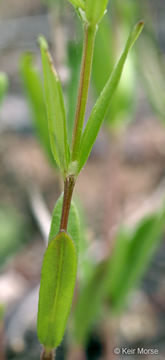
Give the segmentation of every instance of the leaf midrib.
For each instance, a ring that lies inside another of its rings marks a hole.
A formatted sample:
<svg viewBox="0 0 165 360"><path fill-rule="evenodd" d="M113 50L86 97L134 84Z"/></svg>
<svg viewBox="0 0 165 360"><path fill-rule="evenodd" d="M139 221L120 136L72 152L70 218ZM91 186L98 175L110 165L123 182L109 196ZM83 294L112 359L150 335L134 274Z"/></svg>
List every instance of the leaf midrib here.
<svg viewBox="0 0 165 360"><path fill-rule="evenodd" d="M58 302L59 295L60 291L60 280L63 266L64 252L64 239L58 239L57 241L61 242L60 247L60 251L59 268L58 266L59 270L57 272L56 278L56 282L54 283L58 284L55 286L55 294L54 301L52 307L52 311L50 311L51 317L50 315L49 319L53 319L53 321L51 320L49 320L47 328L47 335L49 338L49 329L52 333L51 325L52 327L52 323L54 323L55 315Z"/></svg>
<svg viewBox="0 0 165 360"><path fill-rule="evenodd" d="M61 285L60 287L60 280L62 272L63 265L64 251L64 239L60 239L62 240L57 240L61 242L60 247L60 252L59 267L59 271L57 273L57 282L56 293L54 302L52 312L53 319L54 318L56 310L56 308L58 300L60 289Z"/></svg>

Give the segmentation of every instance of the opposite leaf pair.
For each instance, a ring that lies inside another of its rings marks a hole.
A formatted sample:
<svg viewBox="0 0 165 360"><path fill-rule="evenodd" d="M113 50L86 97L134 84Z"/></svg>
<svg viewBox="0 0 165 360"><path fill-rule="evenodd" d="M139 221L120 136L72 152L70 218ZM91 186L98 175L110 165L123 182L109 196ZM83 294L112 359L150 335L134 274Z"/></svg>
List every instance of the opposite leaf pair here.
<svg viewBox="0 0 165 360"><path fill-rule="evenodd" d="M107 4L108 4L108 0L69 0L75 8L83 10L85 14L86 20L90 25L94 26L99 23L103 16L106 10Z"/></svg>
<svg viewBox="0 0 165 360"><path fill-rule="evenodd" d="M44 80L44 86L48 120L51 146L53 155L56 162L62 171L64 178L72 171L74 176L77 176L86 162L90 154L107 111L112 97L120 80L124 65L129 51L138 37L143 27L143 22L139 22L130 34L123 52L108 81L98 99L93 109L82 134L81 135L80 143L76 158L74 158L74 164L76 160L77 166L72 167L73 161L71 151L69 148L66 121L65 109L61 86L56 72L53 66L51 57L48 52L48 47L46 41L43 37L40 37L40 42L42 57Z"/></svg>

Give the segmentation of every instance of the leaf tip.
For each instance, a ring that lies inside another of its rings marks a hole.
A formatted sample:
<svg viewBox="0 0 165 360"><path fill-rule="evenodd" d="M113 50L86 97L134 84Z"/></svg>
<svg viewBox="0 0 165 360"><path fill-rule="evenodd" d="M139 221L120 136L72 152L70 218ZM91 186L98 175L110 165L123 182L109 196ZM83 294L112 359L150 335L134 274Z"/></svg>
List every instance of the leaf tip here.
<svg viewBox="0 0 165 360"><path fill-rule="evenodd" d="M129 47L130 49L134 44L136 40L137 40L143 29L144 25L144 21L142 20L140 20L134 27L129 39L130 42Z"/></svg>
<svg viewBox="0 0 165 360"><path fill-rule="evenodd" d="M42 36L39 36L38 41L39 44L41 49L43 49L45 51L49 50L48 49L48 44L44 36L40 35Z"/></svg>
<svg viewBox="0 0 165 360"><path fill-rule="evenodd" d="M144 20L140 20L137 24L138 25L136 25L139 30L142 30L144 26Z"/></svg>
<svg viewBox="0 0 165 360"><path fill-rule="evenodd" d="M135 33L137 34L137 38L138 37L143 29L144 25L144 21L142 20L140 20L135 26Z"/></svg>

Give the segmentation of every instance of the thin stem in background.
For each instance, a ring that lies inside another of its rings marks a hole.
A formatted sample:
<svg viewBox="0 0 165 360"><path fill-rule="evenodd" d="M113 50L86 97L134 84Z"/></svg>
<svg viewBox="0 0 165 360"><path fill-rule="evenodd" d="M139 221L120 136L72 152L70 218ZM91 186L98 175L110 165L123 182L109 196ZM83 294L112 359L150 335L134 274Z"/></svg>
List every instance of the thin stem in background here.
<svg viewBox="0 0 165 360"><path fill-rule="evenodd" d="M73 134L72 143L72 161L73 161L77 160L78 156L79 148L83 126L85 115L87 101L90 81L91 72L93 56L94 45L96 32L96 26L94 27L89 26L91 25L85 25L85 34L83 51L82 66L81 71L79 88L77 105L75 119Z"/></svg>

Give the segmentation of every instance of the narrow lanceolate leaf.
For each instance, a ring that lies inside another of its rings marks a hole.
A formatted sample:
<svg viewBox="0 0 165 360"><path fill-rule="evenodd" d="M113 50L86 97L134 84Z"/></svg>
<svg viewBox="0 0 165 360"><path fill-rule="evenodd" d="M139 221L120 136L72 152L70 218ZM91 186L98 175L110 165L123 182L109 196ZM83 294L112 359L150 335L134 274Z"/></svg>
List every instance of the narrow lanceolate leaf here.
<svg viewBox="0 0 165 360"><path fill-rule="evenodd" d="M78 255L79 244L80 234L80 226L79 215L75 204L73 200L71 203L71 204L68 222L68 226L67 231L68 233L71 237L75 245L76 251ZM58 233L59 232L62 209L63 199L63 193L57 201L54 210L53 209L52 219L49 237L49 242L53 240Z"/></svg>
<svg viewBox="0 0 165 360"><path fill-rule="evenodd" d="M84 4L84 0L69 0L70 3L76 8L80 8L84 10L85 6Z"/></svg>
<svg viewBox="0 0 165 360"><path fill-rule="evenodd" d="M143 22L139 22L134 28L129 37L123 52L108 81L98 99L94 107L88 120L82 136L80 147L79 164L79 172L86 162L90 153L99 131L109 106L110 102L119 82L128 53L131 48L142 30L143 26Z"/></svg>
<svg viewBox="0 0 165 360"><path fill-rule="evenodd" d="M112 256L112 262L110 268L109 287L109 291L111 306L112 309L116 312L120 311L125 303L127 297L130 291L134 287L135 287L142 277L147 268L152 257L160 242L164 229L165 211L163 210L160 214L156 214L142 220L138 226L132 234L130 233L126 234L123 236L120 235L117 241L114 253Z"/></svg>
<svg viewBox="0 0 165 360"><path fill-rule="evenodd" d="M80 43L70 42L68 46L68 66L70 70L70 77L67 88L67 118L67 126L69 142L71 145L74 124L75 112L77 101L78 90L79 82L79 78L81 61L82 45L80 41Z"/></svg>
<svg viewBox="0 0 165 360"><path fill-rule="evenodd" d="M95 322L101 314L102 304L103 299L105 294L106 284L107 279L105 275L106 265L104 262L94 266L92 270L90 276L87 280L86 283L81 290L76 306L74 313L74 327L75 337L78 344L82 346L85 346L90 333L93 326Z"/></svg>
<svg viewBox="0 0 165 360"><path fill-rule="evenodd" d="M111 294L114 294L118 285L121 281L121 278L126 266L128 266L128 264L126 264L126 260L129 252L131 241L132 233L125 229L121 229L118 234L115 243L114 249L112 254L109 260L110 264L110 272L108 288L110 289Z"/></svg>
<svg viewBox="0 0 165 360"><path fill-rule="evenodd" d="M32 54L24 54L21 60L21 74L25 90L32 115L33 120L36 131L40 142L48 156L51 162L55 162L54 161L51 150L50 143L48 128L47 116L42 85L42 80L37 68L36 69L33 63L33 58Z"/></svg>
<svg viewBox="0 0 165 360"><path fill-rule="evenodd" d="M164 64L154 41L147 36L143 41L140 48L141 60L139 64L143 82L147 93L148 98L153 109L157 113L161 120L165 121L165 75Z"/></svg>
<svg viewBox="0 0 165 360"><path fill-rule="evenodd" d="M53 155L58 165L61 169L64 175L66 172L68 167L69 159L69 150L67 138L66 119L64 103L61 85L58 77L54 67L52 61L51 57L48 51L48 46L46 41L42 36L39 39L41 49L43 70L44 78L44 85L46 105L47 111L49 131L51 146Z"/></svg>
<svg viewBox="0 0 165 360"><path fill-rule="evenodd" d="M43 264L42 266L41 281L39 297L38 317L37 328L38 336L40 341L46 348L51 349L56 348L61 342L64 335L66 324L69 314L72 302L76 278L77 266L77 259L75 246L70 236L64 232L61 232L50 242L44 256Z"/></svg>
<svg viewBox="0 0 165 360"><path fill-rule="evenodd" d="M88 22L92 25L95 25L100 21L104 14L108 3L108 0L86 0L85 5L85 11Z"/></svg>

